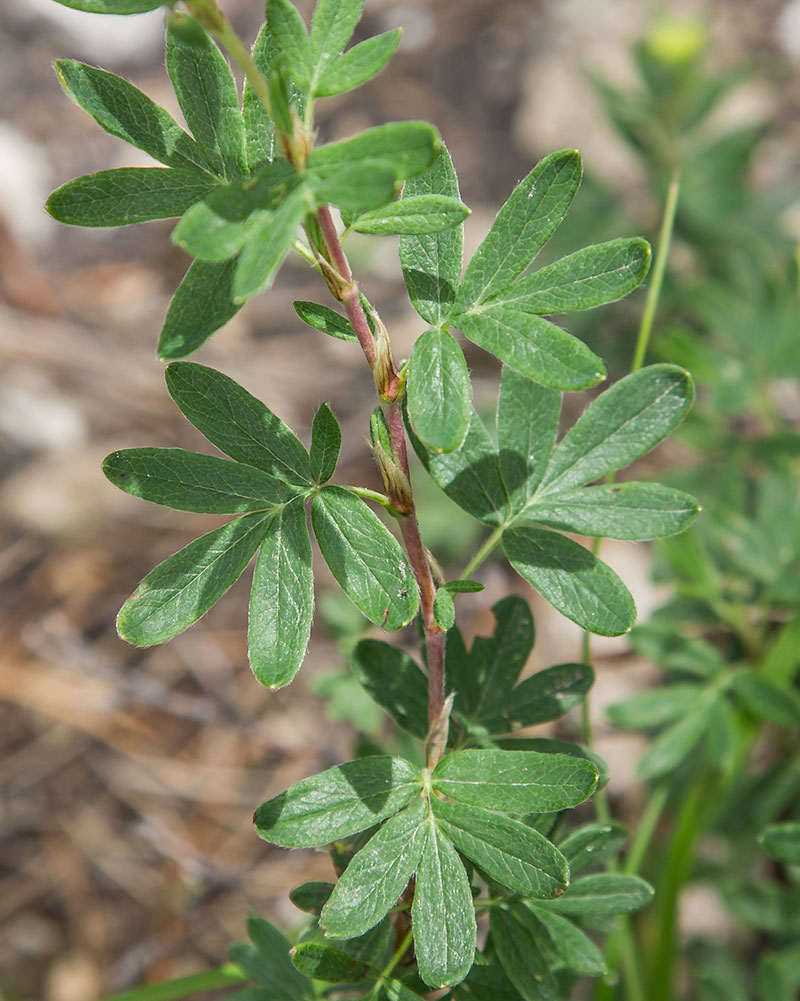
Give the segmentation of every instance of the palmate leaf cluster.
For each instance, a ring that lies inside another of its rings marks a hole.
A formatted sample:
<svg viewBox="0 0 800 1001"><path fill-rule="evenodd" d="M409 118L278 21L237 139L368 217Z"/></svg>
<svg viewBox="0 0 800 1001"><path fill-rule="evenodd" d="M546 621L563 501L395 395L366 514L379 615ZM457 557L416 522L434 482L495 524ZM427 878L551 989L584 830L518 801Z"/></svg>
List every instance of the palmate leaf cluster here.
<svg viewBox="0 0 800 1001"><path fill-rule="evenodd" d="M293 248L317 268L340 303L357 302L358 291L338 269L322 226L329 204L338 209L346 232L400 235L400 263L411 303L426 325L397 374L389 405L402 406L409 437L434 483L500 542L513 568L560 611L588 631L619 636L635 622L634 600L618 576L572 535L638 540L670 536L688 526L699 510L692 497L678 488L609 479L660 443L684 418L694 395L688 373L669 364L642 369L594 398L571 428L560 434L562 393L593 388L606 376L603 361L552 317L603 305L630 293L647 275L651 249L639 238L592 245L532 271L531 264L561 223L581 182L581 160L573 149L547 155L516 187L464 269L464 206L451 158L434 127L419 121L390 122L341 140L315 145L313 103L360 85L379 73L398 45L399 30L350 45L364 0L319 0L308 30L290 0L267 0L267 21L250 51L254 66L240 99L227 59L197 19L171 9L167 17L167 69L188 131L134 86L109 72L69 60L56 64L61 86L105 129L163 164L103 171L67 182L47 202L53 216L76 225L111 226L178 217L172 240L195 258L171 301L159 342L159 357L171 360L190 354L252 297L268 288ZM518 730L558 719L581 702L593 684L593 670L583 663L558 664L519 681L533 645L534 628L527 602L514 596L495 605L495 633L467 644L455 623L454 596L482 585L460 579L439 585L426 634L446 636L446 685L453 707L448 743L421 768L409 757L374 753L309 777L262 804L254 816L259 835L278 846L330 848L338 881L297 887L293 900L315 918L291 953L283 934L257 918L250 922L251 943L233 946L231 961L253 984L237 994L239 1001L311 999L322 982L343 985L355 995L412 1001L432 988L449 987L469 1001L481 1001L498 990L509 1001L550 1001L566 996L577 977L608 972L593 934L613 929L613 918L645 906L653 890L637 876L590 870L616 855L625 837L617 824L591 824L570 830L563 816L607 781L606 766L590 750L569 742L515 734ZM375 491L334 482L341 443L340 425L326 403L316 413L308 449L276 414L232 379L200 364L174 360L166 369L167 387L180 411L225 457L159 447L112 452L103 465L108 479L132 495L180 510L234 516L148 573L118 614L121 637L142 647L169 640L203 616L256 559L249 607L249 660L258 681L274 689L292 680L306 653L314 607L311 535L339 586L371 624L397 631L415 619L421 603L414 561L363 498L368 495L401 521L407 515ZM362 686L410 735L431 744L427 677L411 656L371 636L355 646L352 668ZM494 429L490 433L473 406L469 370L458 333L503 363ZM298 318L327 335L363 344L367 330L326 304L296 301ZM73 0L79 9L121 14L174 5L145 0ZM372 425L374 454L398 465L385 415L377 411ZM376 355L385 347L381 317L361 296ZM477 952L477 918L488 914L488 943ZM412 936L415 963L401 967Z"/></svg>

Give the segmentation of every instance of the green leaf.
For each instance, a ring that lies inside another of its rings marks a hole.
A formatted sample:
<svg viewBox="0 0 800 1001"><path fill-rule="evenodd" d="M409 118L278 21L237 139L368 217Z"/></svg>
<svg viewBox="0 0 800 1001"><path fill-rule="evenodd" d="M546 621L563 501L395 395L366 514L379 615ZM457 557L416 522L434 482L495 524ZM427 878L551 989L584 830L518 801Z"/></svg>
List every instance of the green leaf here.
<svg viewBox="0 0 800 1001"><path fill-rule="evenodd" d="M273 212L261 219L251 233L238 260L233 285L233 300L241 304L270 287L292 245L298 229L309 206L307 200L308 192L301 186L293 190Z"/></svg>
<svg viewBox="0 0 800 1001"><path fill-rule="evenodd" d="M407 624L415 616L418 605L418 592L415 579L400 545L386 527L361 499L341 487L326 486L315 496L312 507L312 523L323 557L345 593L369 620L389 630L396 630Z"/></svg>
<svg viewBox="0 0 800 1001"><path fill-rule="evenodd" d="M791 729L800 729L800 697L790 688L779 685L760 674L749 671L734 674L731 680L731 687L743 707L758 719L763 720Z"/></svg>
<svg viewBox="0 0 800 1001"><path fill-rule="evenodd" d="M57 60L54 65L59 82L67 95L86 111L107 132L144 151L160 162L173 167L209 171L209 166L200 147L165 110L127 81L109 72L72 60ZM97 0L98 5L111 4L115 0ZM161 6L152 2L151 7Z"/></svg>
<svg viewBox="0 0 800 1001"><path fill-rule="evenodd" d="M555 443L561 405L561 394L554 390L546 388L508 366L503 366L497 409L497 427L500 470L511 501L512 511L519 511L531 500L545 472Z"/></svg>
<svg viewBox="0 0 800 1001"><path fill-rule="evenodd" d="M292 903L300 910L308 913L319 914L334 888L334 883L320 881L307 881L292 889L289 893L289 897Z"/></svg>
<svg viewBox="0 0 800 1001"><path fill-rule="evenodd" d="M245 244L272 216L276 208L297 183L298 175L294 168L285 161L278 160L266 165L252 178L216 188L209 196L192 205L171 234L173 242L194 256L211 261L225 260L237 254Z"/></svg>
<svg viewBox="0 0 800 1001"><path fill-rule="evenodd" d="M180 510L218 514L234 514L260 510L288 501L292 494L284 483L259 469L213 456L176 449L146 447L117 451L107 456L103 463L103 472L112 483L131 495L159 504Z"/></svg>
<svg viewBox="0 0 800 1001"><path fill-rule="evenodd" d="M503 969L497 961L489 962L479 951L476 955L476 960L466 980L461 983L459 990L459 998L468 1001L520 1001L520 994L508 979Z"/></svg>
<svg viewBox="0 0 800 1001"><path fill-rule="evenodd" d="M579 154L572 149L553 153L542 160L514 190L498 214L489 233L470 262L457 296L456 310L461 313L503 291L529 264L560 224L579 186L582 168Z"/></svg>
<svg viewBox="0 0 800 1001"><path fill-rule="evenodd" d="M242 109L245 136L245 146L248 170L251 175L268 163L272 162L278 153L274 126L261 100L255 92L249 80L245 79ZM264 78L269 80L278 55L274 39L267 23L261 27L252 48L251 57Z"/></svg>
<svg viewBox="0 0 800 1001"><path fill-rule="evenodd" d="M328 481L334 473L341 448L342 435L338 421L327 403L323 403L316 412L313 422L311 444L309 453L311 473L312 477L316 483L323 483Z"/></svg>
<svg viewBox="0 0 800 1001"><path fill-rule="evenodd" d="M437 623L442 629L447 630L451 629L455 623L455 608L453 599L449 592L444 588L441 587L437 589L434 599L433 606L434 617Z"/></svg>
<svg viewBox="0 0 800 1001"><path fill-rule="evenodd" d="M581 974L592 976L604 976L608 971L603 954L587 935L566 918L546 908L539 908L532 904L526 905L546 933L553 950L567 967Z"/></svg>
<svg viewBox="0 0 800 1001"><path fill-rule="evenodd" d="M594 766L598 774L598 788L602 788L608 783L609 775L608 767L602 758L587 747L567 741L549 738L534 738L503 737L493 739L494 746L500 749L515 751L532 751L550 754L565 755L587 760Z"/></svg>
<svg viewBox="0 0 800 1001"><path fill-rule="evenodd" d="M433 126L420 120L388 123L362 131L352 138L318 147L310 152L307 163L309 170L324 178L343 168L360 162L380 160L388 162L395 171L397 179L404 179L423 172L432 164L440 145L439 134Z"/></svg>
<svg viewBox="0 0 800 1001"><path fill-rule="evenodd" d="M428 824L428 834L417 874L412 912L415 951L420 978L433 989L459 984L464 979L473 964L476 942L476 924L470 882L463 864L450 841L441 831L431 814Z"/></svg>
<svg viewBox="0 0 800 1001"><path fill-rule="evenodd" d="M570 873L573 877L590 866L601 865L618 854L628 838L626 829L620 823L589 823L573 831L558 846L569 862Z"/></svg>
<svg viewBox="0 0 800 1001"><path fill-rule="evenodd" d="M293 306L299 318L305 323L315 329L341 340L359 342L348 319L329 307L308 301L294 301Z"/></svg>
<svg viewBox="0 0 800 1001"><path fill-rule="evenodd" d="M149 646L169 640L187 628L204 615L241 575L260 544L269 523L270 515L250 514L237 519L197 539L159 565L147 575L121 609L117 619L117 630L122 638L137 646Z"/></svg>
<svg viewBox="0 0 800 1001"><path fill-rule="evenodd" d="M418 796L411 804L386 822L383 826L355 856L337 883L321 914L320 920L327 936L334 938L353 938L364 934L381 921L398 900L418 867L428 834L429 804Z"/></svg>
<svg viewBox="0 0 800 1001"><path fill-rule="evenodd" d="M542 494L559 493L582 485L628 465L651 449L671 432L683 419L692 403L693 389L690 374L676 366L660 364L646 367L622 379L596 399L567 433L556 448L540 488Z"/></svg>
<svg viewBox="0 0 800 1001"><path fill-rule="evenodd" d="M384 205L395 197L399 183L395 168L388 159L367 159L350 164L343 164L331 170L324 168L319 175L312 172L307 175L312 190L319 204L333 204L346 213L361 213Z"/></svg>
<svg viewBox="0 0 800 1001"><path fill-rule="evenodd" d="M293 965L290 958L290 944L280 931L264 919L251 916L248 920L248 931L253 945L241 943L232 946L229 952L231 960L251 979L262 986L270 988L270 996L277 1001L302 1001L310 995L311 983Z"/></svg>
<svg viewBox="0 0 800 1001"><path fill-rule="evenodd" d="M427 679L411 657L399 649L381 641L373 639L363 639L356 646L352 656L353 670L358 681L376 703L387 711L404 730L421 739L425 739L428 729L428 702Z"/></svg>
<svg viewBox="0 0 800 1001"><path fill-rule="evenodd" d="M81 11L93 13L123 15L136 14L150 11L169 4L174 0L55 0L63 6Z"/></svg>
<svg viewBox="0 0 800 1001"><path fill-rule="evenodd" d="M279 509L272 515L256 564L249 606L248 640L250 665L257 680L269 688L280 688L291 681L304 659L311 629L314 596L311 549L302 497Z"/></svg>
<svg viewBox="0 0 800 1001"><path fill-rule="evenodd" d="M77 178L61 186L52 193L46 203L47 211L61 223L90 227L114 227L180 216L218 185L213 179L196 171L170 168L131 167L107 170Z"/></svg>
<svg viewBox="0 0 800 1001"><path fill-rule="evenodd" d="M572 882L563 895L538 906L537 910L545 906L562 914L586 917L604 917L630 913L640 909L650 902L654 894L652 887L638 876L606 873L586 875Z"/></svg>
<svg viewBox="0 0 800 1001"><path fill-rule="evenodd" d="M175 14L167 20L167 69L182 112L189 128L214 172L226 180L234 180L243 176L246 170L243 123L235 80L224 57L208 35L194 19L187 15Z"/></svg>
<svg viewBox="0 0 800 1001"><path fill-rule="evenodd" d="M296 946L292 951L292 961L297 969L309 978L331 983L353 983L363 979L369 974L370 967L345 953L318 942L305 942Z"/></svg>
<svg viewBox="0 0 800 1001"><path fill-rule="evenodd" d="M510 595L495 603L492 609L496 622L492 637L476 636L468 655L456 656L452 644L448 646L447 671L449 687L457 693L456 708L459 717L478 722L491 715L504 706L533 648L535 632L533 619L527 603L518 595Z"/></svg>
<svg viewBox="0 0 800 1001"><path fill-rule="evenodd" d="M687 683L659 687L641 692L622 702L607 707L606 714L610 722L615 726L627 729L652 729L682 718L702 700L703 686Z"/></svg>
<svg viewBox="0 0 800 1001"><path fill-rule="evenodd" d="M480 521L492 525L500 524L507 515L508 498L500 474L499 460L490 436L477 413L473 409L470 420L469 429L463 443L453 452L441 454L428 450L410 428L410 437L414 448L424 466L434 481L454 502Z"/></svg>
<svg viewBox="0 0 800 1001"><path fill-rule="evenodd" d="M771 856L779 861L792 865L800 865L800 822L789 822L781 824L774 824L767 828L760 837L764 850Z"/></svg>
<svg viewBox="0 0 800 1001"><path fill-rule="evenodd" d="M266 7L266 22L274 41L276 49L282 54L286 61L286 69L296 84L305 89L309 86L311 75L311 50L308 34L304 23L294 4L287 0L268 0Z"/></svg>
<svg viewBox="0 0 800 1001"><path fill-rule="evenodd" d="M526 1001L556 1001L558 994L556 984L546 959L542 954L530 923L516 909L510 911L497 907L491 910L490 918L491 940L498 957L508 978Z"/></svg>
<svg viewBox="0 0 800 1001"><path fill-rule="evenodd" d="M622 484L587 487L555 494L548 493L545 499L540 502L533 500L522 514L522 519L593 537L633 540L643 540L668 536L681 532L695 520L700 511L698 502L687 493L655 483L629 482Z"/></svg>
<svg viewBox="0 0 800 1001"><path fill-rule="evenodd" d="M319 847L364 831L400 811L423 786L419 770L404 759L379 755L359 759L341 764L303 780L260 806L253 817L260 838L285 847Z"/></svg>
<svg viewBox="0 0 800 1001"><path fill-rule="evenodd" d="M456 226L464 220L470 211L460 200L444 196L431 194L408 197L362 214L352 225L357 232L375 235L399 234L410 235L418 235L438 232Z"/></svg>
<svg viewBox="0 0 800 1001"><path fill-rule="evenodd" d="M453 594L464 593L477 593L485 589L485 586L479 582L465 579L458 579L447 582L443 585L444 589Z"/></svg>
<svg viewBox="0 0 800 1001"><path fill-rule="evenodd" d="M347 52L328 64L324 71L320 75L314 91L316 96L321 97L331 96L353 90L378 75L390 60L398 45L402 34L402 29L398 28L367 39L354 46Z"/></svg>
<svg viewBox="0 0 800 1001"><path fill-rule="evenodd" d="M642 238L614 240L582 249L547 266L522 279L499 294L498 300L523 312L546 315L584 310L616 300L626 295L643 281L649 268L651 254L649 244Z"/></svg>
<svg viewBox="0 0 800 1001"><path fill-rule="evenodd" d="M591 794L597 783L597 768L587 760L566 755L488 749L461 750L445 757L435 768L432 779L434 789L459 802L492 810L518 814L552 812L576 806Z"/></svg>
<svg viewBox="0 0 800 1001"><path fill-rule="evenodd" d="M210 335L223 326L238 312L240 306L232 301L232 291L236 260L214 263L197 260L192 263L174 294L161 332L158 349L158 359L167 360L179 358L191 353L202 345Z"/></svg>
<svg viewBox="0 0 800 1001"><path fill-rule="evenodd" d="M488 733L508 733L524 727L541 724L560 717L582 702L594 682L594 672L589 665L569 663L552 667L538 672L518 685L508 696L502 712L496 719L481 719Z"/></svg>
<svg viewBox="0 0 800 1001"><path fill-rule="evenodd" d="M317 81L324 77L331 63L335 62L344 48L350 40L361 17L364 0L318 0L312 19L310 36L311 58L314 71L314 82L313 91L317 93Z"/></svg>
<svg viewBox="0 0 800 1001"><path fill-rule="evenodd" d="M415 434L426 447L438 452L453 452L463 444L470 425L472 391L465 357L455 338L446 330L434 328L421 335L415 343L408 363L407 392L408 417Z"/></svg>
<svg viewBox="0 0 800 1001"><path fill-rule="evenodd" d="M559 611L583 628L600 635L615 636L627 632L635 622L636 610L630 593L614 571L585 548L567 537L545 530L524 526L503 532L503 544L510 563L518 573Z"/></svg>
<svg viewBox="0 0 800 1001"><path fill-rule="evenodd" d="M404 279L411 303L422 318L433 325L440 325L450 316L461 276L463 249L463 224L433 234L407 235L400 238L399 250ZM448 150L442 144L439 153L429 170L406 181L403 191L403 199L432 194L460 200L458 182Z"/></svg>
<svg viewBox="0 0 800 1001"><path fill-rule="evenodd" d="M478 312L456 315L452 321L468 339L508 365L542 385L561 390L578 390L591 387L605 378L605 368L602 362L586 345L551 322L533 314L525 313L508 306L489 303Z"/></svg>
<svg viewBox="0 0 800 1001"><path fill-rule="evenodd" d="M790 888L762 879L761 882L739 882L722 886L725 901L735 917L744 923L759 930L771 932L782 937L800 935L800 913L797 907L797 896L795 888Z"/></svg>
<svg viewBox="0 0 800 1001"><path fill-rule="evenodd" d="M516 893L537 898L548 898L561 893L568 883L569 873L566 859L543 835L521 822L484 809L448 801L434 797L432 803L437 823L459 851L471 860L490 877Z"/></svg>
<svg viewBox="0 0 800 1001"><path fill-rule="evenodd" d="M638 772L644 778L653 779L668 773L677 767L689 754L710 726L712 705L706 699L698 703L680 719L665 730L657 737L639 761Z"/></svg>
<svg viewBox="0 0 800 1001"><path fill-rule="evenodd" d="M174 401L187 418L215 446L235 460L263 469L292 488L296 494L312 483L308 454L292 431L262 403L233 380L216 370L190 362L175 362L166 368L167 387Z"/></svg>

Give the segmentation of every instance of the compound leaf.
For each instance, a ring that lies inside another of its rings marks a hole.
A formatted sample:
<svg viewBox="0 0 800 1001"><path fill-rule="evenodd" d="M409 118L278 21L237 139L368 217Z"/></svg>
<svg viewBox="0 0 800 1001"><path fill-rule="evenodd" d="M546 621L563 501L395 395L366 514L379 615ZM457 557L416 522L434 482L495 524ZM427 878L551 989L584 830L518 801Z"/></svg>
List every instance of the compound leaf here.
<svg viewBox="0 0 800 1001"><path fill-rule="evenodd" d="M401 236L399 250L404 279L411 303L422 318L434 325L442 324L450 315L461 276L463 249L463 225L456 225L441 232ZM403 200L434 194L460 201L458 182L449 152L442 144L438 155L429 170L406 181L403 191Z"/></svg>
<svg viewBox="0 0 800 1001"><path fill-rule="evenodd" d="M654 447L682 421L691 405L693 394L691 378L685 370L673 365L660 364L648 366L624 378L597 397L559 443L540 487L541 494L559 493L582 485L628 465Z"/></svg>
<svg viewBox="0 0 800 1001"><path fill-rule="evenodd" d="M337 883L320 916L320 922L327 936L334 938L354 938L364 934L381 921L398 900L418 867L428 834L428 816L430 808L426 799L418 798L386 822L383 826L355 856Z"/></svg>
<svg viewBox="0 0 800 1001"><path fill-rule="evenodd" d="M491 938L499 960L508 978L526 1001L556 1001L558 994L556 983L546 959L542 953L526 914L519 914L516 908L512 911L497 907L492 908L490 918Z"/></svg>
<svg viewBox="0 0 800 1001"><path fill-rule="evenodd" d="M543 159L515 189L499 212L488 234L469 263L457 296L456 309L461 313L503 291L529 264L560 224L580 184L582 167L579 154L572 149L553 153Z"/></svg>
<svg viewBox="0 0 800 1001"><path fill-rule="evenodd" d="M147 575L121 609L117 619L117 629L122 638L137 646L149 646L169 640L187 628L204 615L241 575L263 539L271 516L257 513L241 517L197 539L162 563Z"/></svg>
<svg viewBox="0 0 800 1001"><path fill-rule="evenodd" d="M79 177L61 186L50 195L46 204L47 211L56 219L63 223L89 227L117 227L154 220L179 217L218 186L215 180L194 170L146 167L131 167L107 170Z"/></svg>
<svg viewBox="0 0 800 1001"><path fill-rule="evenodd" d="M774 824L765 829L760 838L761 842L765 851L774 858L782 862L792 865L800 865L800 822L788 822L781 824Z"/></svg>
<svg viewBox="0 0 800 1001"><path fill-rule="evenodd" d="M542 501L533 500L524 510L519 520L531 521L587 536L628 540L643 540L668 536L681 532L693 522L701 509L695 499L685 492L654 483L629 482L622 484L593 486L553 494L549 492Z"/></svg>
<svg viewBox="0 0 800 1001"><path fill-rule="evenodd" d="M411 430L410 436L414 449L428 472L440 488L458 505L477 519L491 525L497 525L506 518L508 500L506 490L501 478L498 456L488 432L477 413L473 410L470 419L469 428L462 444L453 452L441 454L428 450Z"/></svg>
<svg viewBox="0 0 800 1001"><path fill-rule="evenodd" d="M558 849L539 832L517 820L486 810L434 797L432 801L434 814L439 825L458 850L490 877L516 893L537 898L548 898L563 891L568 882L569 872L567 861Z"/></svg>
<svg viewBox="0 0 800 1001"><path fill-rule="evenodd" d="M352 983L364 979L370 972L371 967L346 953L319 942L302 942L292 949L292 962L299 971L310 978L330 983Z"/></svg>
<svg viewBox="0 0 800 1001"><path fill-rule="evenodd" d="M167 69L182 112L189 128L215 173L228 181L244 176L246 170L244 128L235 80L223 55L209 36L193 18L184 14L175 14L167 20Z"/></svg>
<svg viewBox="0 0 800 1001"><path fill-rule="evenodd" d="M241 304L270 287L293 243L298 228L308 209L308 191L301 186L294 189L273 212L264 215L251 232L238 259L233 284L233 300Z"/></svg>
<svg viewBox="0 0 800 1001"><path fill-rule="evenodd" d="M605 368L601 360L581 341L544 318L501 304L490 303L475 312L456 315L452 321L468 339L524 375L545 386L561 390L578 390L588 388L605 379Z"/></svg>
<svg viewBox="0 0 800 1001"><path fill-rule="evenodd" d="M188 269L172 298L160 336L157 356L162 360L169 360L183 357L200 347L212 333L224 326L239 310L240 306L233 302L232 292L236 261L232 260L217 263L195 260Z"/></svg>
<svg viewBox="0 0 800 1001"><path fill-rule="evenodd" d="M684 760L701 739L711 724L713 708L713 704L706 699L698 702L680 718L661 733L652 743L639 762L638 771L642 777L653 779L672 771Z"/></svg>
<svg viewBox="0 0 800 1001"><path fill-rule="evenodd" d="M560 612L583 628L600 635L615 636L627 632L635 622L636 610L631 594L614 571L585 548L571 539L553 532L522 525L503 532L503 544L510 563L519 574Z"/></svg>
<svg viewBox="0 0 800 1001"><path fill-rule="evenodd" d="M569 862L570 872L573 877L590 866L603 864L609 859L618 854L627 839L627 830L619 823L589 823L571 832L558 846Z"/></svg>
<svg viewBox="0 0 800 1001"><path fill-rule="evenodd" d="M400 629L415 616L418 605L418 592L415 579L399 543L379 519L360 498L340 487L326 486L315 496L312 507L312 524L322 554L332 573L349 598L370 621L389 630Z"/></svg>
<svg viewBox="0 0 800 1001"><path fill-rule="evenodd" d="M399 43L403 29L397 28L367 39L359 43L329 64L319 76L315 89L315 96L326 97L350 91L372 79L381 72L393 55Z"/></svg>
<svg viewBox="0 0 800 1001"><path fill-rule="evenodd" d="M508 733L523 727L541 724L560 717L582 702L594 681L594 672L589 665L569 663L555 666L538 672L518 685L507 697L502 713L495 719L482 719L483 725L489 733Z"/></svg>
<svg viewBox="0 0 800 1001"><path fill-rule="evenodd" d="M296 84L303 88L307 88L310 82L311 72L311 50L308 34L304 23L294 4L287 0L268 0L266 7L266 22L277 49L285 59L287 71Z"/></svg>
<svg viewBox="0 0 800 1001"><path fill-rule="evenodd" d="M103 463L103 472L112 483L131 495L159 504L180 510L218 514L235 514L261 510L289 500L292 495L284 483L260 469L214 456L177 449L145 447L118 451L107 456Z"/></svg>
<svg viewBox="0 0 800 1001"><path fill-rule="evenodd" d="M174 0L55 0L61 5L84 12L106 14L125 15L142 13L170 4Z"/></svg>
<svg viewBox="0 0 800 1001"><path fill-rule="evenodd" d="M311 59L314 70L314 81L313 90L317 93L317 81L324 77L330 65L336 61L351 38L362 15L364 0L318 0L312 19L310 38Z"/></svg>
<svg viewBox="0 0 800 1001"><path fill-rule="evenodd" d="M519 675L524 668L533 647L535 634L533 619L528 604L518 595L510 595L496 602L492 609L496 622L492 637L475 636L468 656L447 656L447 673L450 686L457 694L456 706L459 716L481 722L505 704Z"/></svg>
<svg viewBox="0 0 800 1001"><path fill-rule="evenodd" d="M428 195L410 196L364 213L353 224L353 229L362 233L374 235L400 234L407 235L417 235L435 233L455 226L462 222L469 213L469 208L457 199L439 195Z"/></svg>
<svg viewBox="0 0 800 1001"><path fill-rule="evenodd" d="M411 657L401 650L379 640L366 638L356 645L352 658L352 665L357 680L375 701L390 714L402 728L420 739L425 739L428 729L428 702L427 679Z"/></svg>
<svg viewBox="0 0 800 1001"><path fill-rule="evenodd" d="M420 978L433 989L461 983L473 964L477 931L470 882L463 864L449 839L442 832L431 814L428 821L428 834L417 874L412 912L412 922L415 950Z"/></svg>
<svg viewBox="0 0 800 1001"><path fill-rule="evenodd" d="M216 370L190 362L175 362L166 368L167 387L174 401L190 422L201 431L210 442L237 461L263 469L298 492L312 483L308 454L293 432L261 402L233 380Z"/></svg>
<svg viewBox="0 0 800 1001"><path fill-rule="evenodd" d="M547 388L508 366L503 366L497 408L497 425L499 458L501 474L510 498L512 511L520 511L532 497L545 472L555 443L561 406L561 393Z"/></svg>
<svg viewBox="0 0 800 1001"><path fill-rule="evenodd" d="M297 172L286 161L278 160L266 165L250 179L219 186L206 198L199 200L189 209L173 231L172 241L194 256L211 261L225 260L237 254L254 233L269 217L297 181Z"/></svg>
<svg viewBox="0 0 800 1001"><path fill-rule="evenodd" d="M248 171L252 175L266 164L272 162L278 152L275 137L274 126L261 100L255 92L249 80L245 79L242 112L245 135L245 147ZM251 57L264 78L269 79L278 54L274 39L269 29L269 24L265 23L260 30L252 47Z"/></svg>
<svg viewBox="0 0 800 1001"><path fill-rule="evenodd" d="M643 281L648 271L651 254L649 244L642 238L612 240L606 243L587 247L534 272L503 291L498 297L499 301L521 311L544 315L570 312L587 309L616 300L626 295Z"/></svg>
<svg viewBox="0 0 800 1001"><path fill-rule="evenodd" d="M584 876L572 882L563 895L544 904L537 905L537 910L546 907L563 914L585 917L606 917L634 912L647 905L654 895L652 887L638 876L606 873L600 873Z"/></svg>
<svg viewBox="0 0 800 1001"><path fill-rule="evenodd" d="M449 332L440 328L425 331L415 342L408 365L407 388L407 405L408 417L415 434L426 447L437 452L454 452L463 442L469 429L471 414L471 386L467 364L460 346Z"/></svg>
<svg viewBox="0 0 800 1001"><path fill-rule="evenodd" d="M532 903L525 905L545 931L552 948L565 965L579 973L591 976L603 976L608 972L603 954L591 939L568 919L547 908L538 908Z"/></svg>
<svg viewBox="0 0 800 1001"><path fill-rule="evenodd" d="M310 327L338 339L357 343L358 339L349 321L339 313L327 306L308 301L294 301L293 306L299 318Z"/></svg>
<svg viewBox="0 0 800 1001"><path fill-rule="evenodd" d="M314 593L313 588L312 555L302 498L296 500L277 510L270 518L255 568L249 607L248 636L249 658L252 671L260 683L271 688L278 688L290 683L304 659L311 628Z"/></svg>
<svg viewBox="0 0 800 1001"><path fill-rule="evenodd" d="M366 159L349 164L344 164L333 170L323 169L320 174L309 173L309 183L319 204L334 204L345 212L358 214L383 206L395 197L399 184L395 168L388 159Z"/></svg>
<svg viewBox="0 0 800 1001"><path fill-rule="evenodd" d="M308 996L311 986L307 978L293 966L290 957L291 945L281 932L266 920L251 916L248 920L248 930L252 943L236 943L229 950L231 961L251 979L263 987L268 987L275 1001L301 1001Z"/></svg>
<svg viewBox="0 0 800 1001"><path fill-rule="evenodd" d="M570 808L584 801L597 785L598 769L586 759L564 754L550 754L531 751L514 751L491 749L468 749L449 754L436 766L432 778L434 789L461 803L514 814L545 813Z"/></svg>
<svg viewBox="0 0 800 1001"><path fill-rule="evenodd" d="M106 132L135 146L167 166L200 170L208 173L209 165L200 147L178 124L168 112L127 81L109 72L72 60L57 60L54 65L59 82L67 95L86 111ZM112 5L115 0L97 0L98 5ZM151 7L162 5L151 3Z"/></svg>
<svg viewBox="0 0 800 1001"><path fill-rule="evenodd" d="M383 161L391 165L398 180L410 177L427 169L433 161L440 147L439 134L433 126L420 120L388 123L362 131L352 138L318 147L310 152L307 163L309 169L321 177L327 177L341 169L365 161Z"/></svg>
<svg viewBox="0 0 800 1001"><path fill-rule="evenodd" d="M340 426L328 403L323 403L317 411L313 421L311 443L309 455L311 472L312 477L316 483L323 483L328 481L334 473L340 452L342 438Z"/></svg>
<svg viewBox="0 0 800 1001"><path fill-rule="evenodd" d="M789 729L800 729L800 696L790 688L779 685L768 678L750 671L743 671L734 675L731 682L733 690L741 704L755 717Z"/></svg>
<svg viewBox="0 0 800 1001"><path fill-rule="evenodd" d="M628 729L652 729L682 718L701 701L703 687L697 684L685 683L659 687L641 692L622 702L607 707L606 714L610 722L615 726Z"/></svg>
<svg viewBox="0 0 800 1001"><path fill-rule="evenodd" d="M356 834L399 812L423 786L419 770L404 759L380 755L366 757L341 764L303 780L260 806L253 817L258 834L269 842L287 847L318 847Z"/></svg>

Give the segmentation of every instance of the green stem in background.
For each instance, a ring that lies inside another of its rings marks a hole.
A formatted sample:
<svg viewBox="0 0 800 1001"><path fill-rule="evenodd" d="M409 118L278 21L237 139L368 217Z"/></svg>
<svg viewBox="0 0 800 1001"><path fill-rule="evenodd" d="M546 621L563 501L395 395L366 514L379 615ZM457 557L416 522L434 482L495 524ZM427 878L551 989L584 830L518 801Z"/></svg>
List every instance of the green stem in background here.
<svg viewBox="0 0 800 1001"><path fill-rule="evenodd" d="M246 983L248 979L231 964L227 964L217 969L176 979L165 983L145 986L108 999L106 1001L178 1001L194 997L199 993Z"/></svg>
<svg viewBox="0 0 800 1001"><path fill-rule="evenodd" d="M642 367L647 351L662 287L672 237L680 187L680 169L675 167L669 185L661 224L657 249L651 279L648 284L644 308L638 333L631 369L632 374Z"/></svg>

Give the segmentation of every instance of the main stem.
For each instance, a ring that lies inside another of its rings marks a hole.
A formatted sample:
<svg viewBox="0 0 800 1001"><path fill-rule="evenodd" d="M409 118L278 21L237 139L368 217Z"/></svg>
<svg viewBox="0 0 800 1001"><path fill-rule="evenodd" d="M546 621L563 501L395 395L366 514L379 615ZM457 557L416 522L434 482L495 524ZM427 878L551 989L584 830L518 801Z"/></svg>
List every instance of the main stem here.
<svg viewBox="0 0 800 1001"><path fill-rule="evenodd" d="M380 328L378 343L373 335L362 303L360 293L340 241L329 207L325 205L317 211L317 218L325 243L327 260L332 270L326 277L332 293L342 303L375 379L387 426L392 450L391 459L397 464L407 490L394 495L391 480L387 485L390 501L398 513L398 522L408 558L419 589L421 614L424 631L427 656L429 697L428 711L429 725L429 758L436 759L443 749L441 735L446 733L447 722L445 672L445 634L435 620L433 608L436 586L420 532L411 490L407 443L400 399L401 381L392 357L390 345L385 330Z"/></svg>

